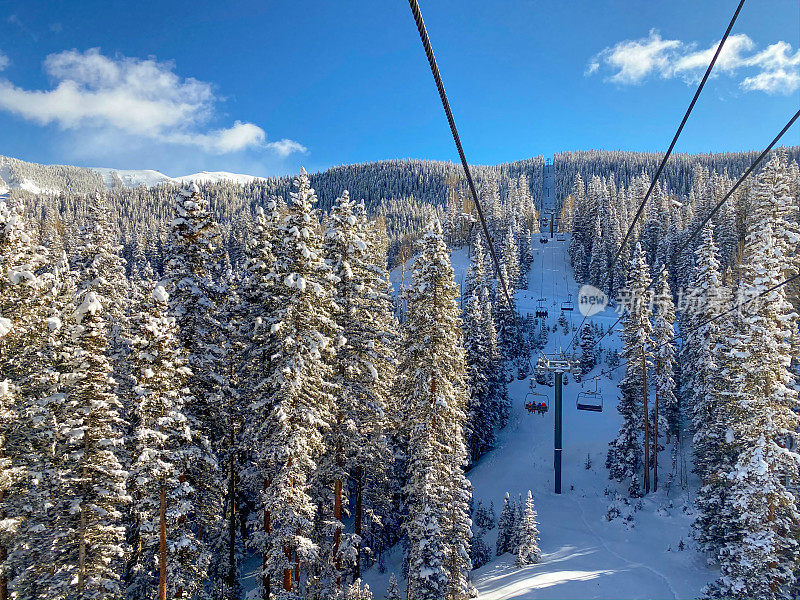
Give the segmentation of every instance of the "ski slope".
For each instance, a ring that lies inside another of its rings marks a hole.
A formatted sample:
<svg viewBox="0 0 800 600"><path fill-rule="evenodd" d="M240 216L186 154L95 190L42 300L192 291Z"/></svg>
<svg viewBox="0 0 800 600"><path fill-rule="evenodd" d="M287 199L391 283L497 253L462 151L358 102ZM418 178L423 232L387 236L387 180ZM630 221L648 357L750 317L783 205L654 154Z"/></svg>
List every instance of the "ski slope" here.
<svg viewBox="0 0 800 600"><path fill-rule="evenodd" d="M625 370L621 368L600 379L605 405L602 413L578 411L574 405L581 386L571 379L563 391L563 494L553 493L553 388L537 385L535 390L548 396L549 412L544 415L529 414L524 407L530 379L509 384L512 407L509 423L498 435L496 448L481 458L467 474L474 487L474 501L493 502L498 517L506 491L514 498L532 490L540 523L542 563L520 569L513 565L514 557L507 553L473 572L473 580L482 600L551 598L666 599L698 597L704 584L716 577L695 549L689 534L693 517L692 498L675 483L666 494L670 457L670 448L660 453L660 490L641 500L639 511L631 508L632 522L619 518L609 522L604 518L612 498L604 492L617 490L624 494L628 486L609 481L604 464L608 442L617 434L621 419L616 410L617 384ZM569 234L563 242L548 238L548 244L540 244L539 237L534 235L535 259L528 277L528 290L516 291L516 300L521 314L534 313L539 296L547 297L550 331L546 353L568 346L573 336L551 331L559 316L561 302L578 292L568 261ZM396 547L387 559L385 573L372 568L363 577L378 599L384 595L391 572L395 572L404 591L402 577L402 550ZM469 262L465 248L452 252L456 281L462 284ZM617 320L618 315L610 309L587 319L606 328ZM604 337L598 348L621 348L617 333ZM603 361L583 380L587 390L595 387L587 380L608 366ZM494 551L497 528L488 532L483 541ZM575 309L570 320L576 328L583 316ZM399 285L399 274L395 270L392 283ZM587 455L591 457L591 469L585 469ZM682 540L686 550L677 550Z"/></svg>

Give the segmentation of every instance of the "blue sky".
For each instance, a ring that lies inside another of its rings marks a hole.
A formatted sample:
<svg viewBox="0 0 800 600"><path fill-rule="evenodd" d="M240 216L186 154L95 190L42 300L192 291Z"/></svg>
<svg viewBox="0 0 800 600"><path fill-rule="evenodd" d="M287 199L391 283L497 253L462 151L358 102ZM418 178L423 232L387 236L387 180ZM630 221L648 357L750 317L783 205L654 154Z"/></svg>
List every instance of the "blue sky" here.
<svg viewBox="0 0 800 600"><path fill-rule="evenodd" d="M93 0L33 1L6 0L0 20L0 153L36 162L157 169L174 176L202 170L228 170L265 176L350 163L393 158L457 159L406 1L280 2L265 0L219 3L178 0L115 2ZM707 63L711 47L719 39L735 8L736 1L537 1L421 0L422 8L470 163L493 164L559 151L591 148L664 151ZM675 150L693 152L758 149L766 145L798 107L798 0L746 0L716 77L708 84ZM798 144L797 126L785 137L785 143Z"/></svg>

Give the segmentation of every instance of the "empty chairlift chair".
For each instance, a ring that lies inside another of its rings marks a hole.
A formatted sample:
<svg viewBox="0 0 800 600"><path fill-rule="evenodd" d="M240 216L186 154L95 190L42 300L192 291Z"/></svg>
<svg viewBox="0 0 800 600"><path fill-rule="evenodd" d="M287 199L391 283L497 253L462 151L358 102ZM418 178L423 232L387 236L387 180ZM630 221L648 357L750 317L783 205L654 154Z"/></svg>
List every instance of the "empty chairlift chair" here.
<svg viewBox="0 0 800 600"><path fill-rule="evenodd" d="M574 309L574 304L572 298L572 294L568 294L568 300L561 303L561 310L564 311L573 311Z"/></svg>
<svg viewBox="0 0 800 600"><path fill-rule="evenodd" d="M598 381L595 377L595 391L582 391L578 393L576 404L577 409L579 410L595 412L602 412L603 408L603 399L602 395L598 389Z"/></svg>

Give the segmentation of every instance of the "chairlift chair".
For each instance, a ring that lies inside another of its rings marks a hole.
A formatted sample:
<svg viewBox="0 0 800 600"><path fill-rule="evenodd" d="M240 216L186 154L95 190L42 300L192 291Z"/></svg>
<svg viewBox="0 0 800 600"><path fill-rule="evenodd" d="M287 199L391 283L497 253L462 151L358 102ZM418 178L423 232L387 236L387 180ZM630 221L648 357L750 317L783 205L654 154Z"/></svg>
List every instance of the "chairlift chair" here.
<svg viewBox="0 0 800 600"><path fill-rule="evenodd" d="M565 241L566 239L564 235L558 235L557 237L557 241Z"/></svg>
<svg viewBox="0 0 800 600"><path fill-rule="evenodd" d="M598 377L594 378L595 384L595 391L583 391L579 392L576 402L576 406L578 410L597 412L602 412L603 408L603 400L602 395L598 389Z"/></svg>
<svg viewBox="0 0 800 600"><path fill-rule="evenodd" d="M546 299L544 298L539 298L537 301L537 305L535 313L535 318L548 318L548 312L545 307L545 303Z"/></svg>
<svg viewBox="0 0 800 600"><path fill-rule="evenodd" d="M568 300L561 303L561 310L564 311L573 311L574 309L574 304L572 298L572 293L568 294Z"/></svg>
<svg viewBox="0 0 800 600"><path fill-rule="evenodd" d="M540 406L543 402L546 408L548 397L544 394L534 391L533 388L534 383L532 379L530 386L531 390L526 394L525 401L525 407L528 412L532 413L538 410L541 410Z"/></svg>

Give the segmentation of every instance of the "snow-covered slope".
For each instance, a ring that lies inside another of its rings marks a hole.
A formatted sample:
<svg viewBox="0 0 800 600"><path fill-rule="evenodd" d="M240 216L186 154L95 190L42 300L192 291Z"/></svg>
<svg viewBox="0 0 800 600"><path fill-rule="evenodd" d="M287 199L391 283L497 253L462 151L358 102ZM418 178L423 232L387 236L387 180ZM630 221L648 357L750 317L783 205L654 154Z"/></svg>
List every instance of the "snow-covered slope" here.
<svg viewBox="0 0 800 600"><path fill-rule="evenodd" d="M110 188L121 183L127 187L136 187L142 185L150 187L164 183L174 182L174 179L158 171L152 170L120 170L108 168L93 168L92 170L99 172L102 176L106 186Z"/></svg>
<svg viewBox="0 0 800 600"><path fill-rule="evenodd" d="M703 585L714 577L694 548L689 534L693 513L691 498L675 483L667 490L670 448L660 454L661 488L637 504L623 509L623 517L608 522L605 518L614 490L624 493L624 486L609 481L604 465L608 442L616 435L621 421L616 409L618 390L616 386L625 370L621 368L599 378L606 405L601 413L577 411L576 398L582 386L571 380L563 391L563 493L557 496L553 490L553 410L543 415L530 414L523 408L530 380L512 382L508 387L513 402L509 425L498 434L497 447L479 460L467 475L474 487L474 500L493 505L498 516L506 491L514 498L532 490L538 514L543 562L518 570L512 556L507 553L473 572L473 580L483 600L550 598L693 598L699 596ZM576 299L579 287L574 281L566 252L569 242L568 234L565 241L540 244L537 235L534 265L528 276L529 289L516 292L517 305L523 314L534 313L539 296L546 298L551 330L546 353L569 346L573 334L551 331L560 313L560 305L570 294ZM384 595L392 571L400 578L402 571L402 550L396 547L388 557L385 574L373 568L364 575L376 597ZM457 282L461 283L469 263L465 250L455 250L451 256ZM609 308L590 319L607 329L619 316ZM599 343L604 350L621 347L616 332ZM584 380L585 389L595 389L588 379L609 368L603 361ZM535 390L547 396L552 408L553 388L535 385ZM483 540L494 551L497 532L495 527ZM571 316L572 326L577 327L582 318L577 309ZM391 274L396 286L399 282L399 269ZM591 458L591 468L585 469L587 456Z"/></svg>
<svg viewBox="0 0 800 600"><path fill-rule="evenodd" d="M250 183L257 179L264 179L252 175L240 174L219 171L213 172L202 171L191 175L182 176L175 178L174 181L185 183L191 182L198 183L214 183L224 181L228 181L242 185Z"/></svg>
<svg viewBox="0 0 800 600"><path fill-rule="evenodd" d="M139 186L152 187L164 184L182 185L193 182L198 184L228 181L235 184L244 185L261 178L251 175L219 171L211 172L205 171L173 178L156 170L117 169L101 167L88 168L56 165L42 165L23 161L9 157L0 156L0 189L5 193L13 189L21 189L36 194L57 194L63 191L85 193L104 185L109 189L120 186L133 188Z"/></svg>
<svg viewBox="0 0 800 600"><path fill-rule="evenodd" d="M176 184L197 183L214 183L228 181L238 184L246 184L260 178L250 175L233 173L220 171L214 172L203 171L193 174L173 178L155 170L118 170L107 168L92 168L102 175L106 184L109 188L120 183L128 187L136 187L141 185L151 187L166 183Z"/></svg>

